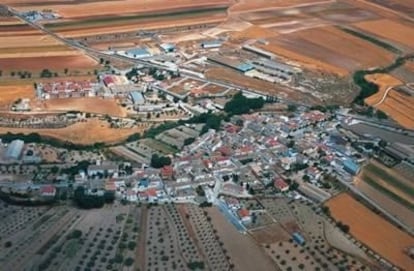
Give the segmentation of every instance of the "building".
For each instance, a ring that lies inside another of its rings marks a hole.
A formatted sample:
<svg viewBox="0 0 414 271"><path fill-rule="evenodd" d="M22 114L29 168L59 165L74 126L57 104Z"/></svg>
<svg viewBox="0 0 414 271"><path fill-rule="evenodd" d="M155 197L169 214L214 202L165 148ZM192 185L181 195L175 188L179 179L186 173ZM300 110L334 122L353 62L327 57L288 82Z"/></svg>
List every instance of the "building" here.
<svg viewBox="0 0 414 271"><path fill-rule="evenodd" d="M279 191L284 192L285 192L289 190L289 186L283 179L279 178L278 178L274 180L274 184L275 188L277 188Z"/></svg>
<svg viewBox="0 0 414 271"><path fill-rule="evenodd" d="M208 49L217 48L221 47L223 42L219 40L213 40L209 41L205 41L201 43L201 47L204 49Z"/></svg>
<svg viewBox="0 0 414 271"><path fill-rule="evenodd" d="M24 141L20 140L13 140L9 145L7 148L5 157L8 159L12 159L16 160L20 159L21 153L22 155L24 145Z"/></svg>
<svg viewBox="0 0 414 271"><path fill-rule="evenodd" d="M145 102L145 100L142 94L143 93L141 93L137 91L132 91L129 95L134 105L143 105Z"/></svg>
<svg viewBox="0 0 414 271"><path fill-rule="evenodd" d="M130 57L138 59L139 58L143 58L150 57L153 55L145 48L135 48L133 49L132 49L125 51L125 55Z"/></svg>
<svg viewBox="0 0 414 271"><path fill-rule="evenodd" d="M343 169L349 173L353 175L357 175L359 173L360 169L359 165L356 163L351 159L348 158L343 161Z"/></svg>
<svg viewBox="0 0 414 271"><path fill-rule="evenodd" d="M295 231L292 235L293 240L298 244L302 246L306 243L304 238L300 233L296 232Z"/></svg>
<svg viewBox="0 0 414 271"><path fill-rule="evenodd" d="M41 196L48 197L54 197L56 194L56 190L55 186L51 185L45 185L47 186L43 186L40 188L40 192Z"/></svg>
<svg viewBox="0 0 414 271"><path fill-rule="evenodd" d="M249 63L245 62L242 62L237 59L225 57L221 55L213 55L215 56L210 56L206 59L211 62L222 65L226 67L231 68L240 72L244 73L250 71L254 69L254 66Z"/></svg>
<svg viewBox="0 0 414 271"><path fill-rule="evenodd" d="M175 45L171 43L163 43L165 44L161 44L160 46L164 51L166 53L174 52L176 49Z"/></svg>

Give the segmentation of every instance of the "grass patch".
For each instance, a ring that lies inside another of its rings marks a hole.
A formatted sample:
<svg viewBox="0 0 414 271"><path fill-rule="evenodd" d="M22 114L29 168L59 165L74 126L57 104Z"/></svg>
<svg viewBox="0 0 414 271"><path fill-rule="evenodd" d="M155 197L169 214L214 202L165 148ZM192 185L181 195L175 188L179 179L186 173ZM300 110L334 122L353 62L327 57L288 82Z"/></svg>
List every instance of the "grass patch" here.
<svg viewBox="0 0 414 271"><path fill-rule="evenodd" d="M178 150L175 148L160 141L153 139L144 139L142 143L150 148L151 148L158 151L163 153L164 154L172 154L177 152Z"/></svg>
<svg viewBox="0 0 414 271"><path fill-rule="evenodd" d="M400 54L402 53L400 50L393 46L385 42L371 36L358 31L356 31L351 29L338 26L338 28L344 32L345 32L352 35L364 40L365 40L375 45L385 49L391 52L396 54Z"/></svg>
<svg viewBox="0 0 414 271"><path fill-rule="evenodd" d="M374 180L370 177L365 174L362 174L362 179L368 184L377 190L386 195L397 202L403 205L412 210L414 210L414 204L400 197L400 196L385 188L379 184Z"/></svg>
<svg viewBox="0 0 414 271"><path fill-rule="evenodd" d="M378 167L373 164L370 164L365 167L365 171L366 170L374 174L379 177L386 182L393 186L394 186L403 192L406 193L411 196L414 197L414 188L402 182L397 178L389 174L384 170Z"/></svg>

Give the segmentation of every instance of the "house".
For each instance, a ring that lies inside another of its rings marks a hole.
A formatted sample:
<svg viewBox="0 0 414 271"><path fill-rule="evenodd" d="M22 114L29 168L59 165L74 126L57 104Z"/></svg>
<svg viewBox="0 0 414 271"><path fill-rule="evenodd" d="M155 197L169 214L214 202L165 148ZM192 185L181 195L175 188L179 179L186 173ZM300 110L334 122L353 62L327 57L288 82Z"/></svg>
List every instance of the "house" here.
<svg viewBox="0 0 414 271"><path fill-rule="evenodd" d="M40 189L40 195L46 197L54 197L56 194L56 187L52 185L45 185L47 186L42 186Z"/></svg>
<svg viewBox="0 0 414 271"><path fill-rule="evenodd" d="M138 200L137 192L133 190L128 190L126 194L126 200L132 202L137 202Z"/></svg>
<svg viewBox="0 0 414 271"><path fill-rule="evenodd" d="M276 178L274 181L274 185L279 191L284 192L285 192L289 190L289 185L281 178Z"/></svg>
<svg viewBox="0 0 414 271"><path fill-rule="evenodd" d="M90 176L100 174L106 174L111 175L117 172L118 172L118 165L114 163L109 162L105 162L101 164L98 163L94 165L89 165L87 171L88 175Z"/></svg>
<svg viewBox="0 0 414 271"><path fill-rule="evenodd" d="M164 180L172 180L172 179L174 175L174 170L172 166L163 166L165 167L161 168L161 178Z"/></svg>
<svg viewBox="0 0 414 271"><path fill-rule="evenodd" d="M252 219L250 215L250 211L248 209L242 208L238 210L237 213L239 217L242 222L242 223L247 224L251 223Z"/></svg>

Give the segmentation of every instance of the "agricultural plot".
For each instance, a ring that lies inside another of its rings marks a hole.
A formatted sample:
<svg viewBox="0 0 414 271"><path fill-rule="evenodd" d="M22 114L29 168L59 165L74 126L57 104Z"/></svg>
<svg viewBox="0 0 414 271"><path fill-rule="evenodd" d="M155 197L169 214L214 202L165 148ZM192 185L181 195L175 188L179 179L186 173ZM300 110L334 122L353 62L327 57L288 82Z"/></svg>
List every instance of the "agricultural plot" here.
<svg viewBox="0 0 414 271"><path fill-rule="evenodd" d="M165 269L170 270L174 269L183 270L189 270L191 266L200 264L204 266L203 259L185 225L183 219L178 212L175 206L171 205L168 205L164 207L152 207L148 210L148 214L146 234L145 263L145 270L156 270Z"/></svg>
<svg viewBox="0 0 414 271"><path fill-rule="evenodd" d="M248 231L258 243L262 244L267 255L273 260L280 270L354 270L369 269L372 264L372 262L360 247L347 237L342 231L323 216L320 216L316 206L309 202L295 201L288 201L282 198L268 198L260 201L267 212L271 215L275 222L262 228ZM292 233L297 232L304 236L305 243L301 246L292 239Z"/></svg>
<svg viewBox="0 0 414 271"><path fill-rule="evenodd" d="M378 192L383 194L395 201L412 210L414 210L414 185L411 181L400 174L398 172L381 165L377 161L372 161L371 163L364 167L362 171L358 177L360 181L365 182L369 185L378 190Z"/></svg>
<svg viewBox="0 0 414 271"><path fill-rule="evenodd" d="M49 9L59 14L63 18L58 21L46 22L45 26L52 30L69 37L80 37L110 33L117 33L133 31L137 29L153 29L185 26L190 26L195 24L210 23L220 23L226 19L226 10L230 3L230 0L216 0L207 2L198 0L196 1L185 0L177 1L154 0L138 3L133 0L111 1L97 1L81 3L77 2L71 3L51 3L45 2L34 5L32 1L16 1L10 0L5 2L22 11L35 9L40 10Z"/></svg>
<svg viewBox="0 0 414 271"><path fill-rule="evenodd" d="M414 25L407 22L385 19L381 19L379 20L369 21L357 23L352 25L362 30L398 44L406 49L407 52L411 52L414 48L414 40L410 37L414 36Z"/></svg>
<svg viewBox="0 0 414 271"><path fill-rule="evenodd" d="M392 61L393 57L391 53L384 49L333 27L318 27L295 32L290 34L280 35L277 38L269 39L269 44L259 46L276 54L309 66L319 68L328 72L337 73L340 75L345 75L350 73L355 70L386 65ZM358 53L364 51L363 55Z"/></svg>
<svg viewBox="0 0 414 271"><path fill-rule="evenodd" d="M395 265L406 270L410 270L414 261L406 254L406 250L412 246L414 242L414 238L408 234L400 230L379 216L357 201L348 194L344 193L333 198L326 203L330 210L331 214L337 221L341 221L350 226L350 232L355 238L386 259Z"/></svg>
<svg viewBox="0 0 414 271"><path fill-rule="evenodd" d="M0 133L8 133L6 132L27 134L34 133L38 133L43 136L49 137L64 141L68 141L77 144L85 144L83 145L93 144L98 142L113 143L120 142L126 139L131 135L137 133L141 133L146 129L142 127L126 128L111 128L108 122L95 119L89 119L84 122L78 122L67 127L55 129L39 129L17 128L0 127ZM85 130L89 131L88 133L84 133Z"/></svg>

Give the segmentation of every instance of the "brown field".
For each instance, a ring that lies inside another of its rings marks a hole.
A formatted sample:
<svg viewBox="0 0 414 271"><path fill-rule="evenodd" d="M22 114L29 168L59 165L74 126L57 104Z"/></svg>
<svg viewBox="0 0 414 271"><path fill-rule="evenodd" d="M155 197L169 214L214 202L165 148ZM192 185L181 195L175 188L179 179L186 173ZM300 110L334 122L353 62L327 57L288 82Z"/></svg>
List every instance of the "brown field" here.
<svg viewBox="0 0 414 271"><path fill-rule="evenodd" d="M280 35L277 38L269 39L269 45L258 45L262 48L289 59L302 63L306 66L330 72L336 73L339 75L346 75L355 70L368 68L386 65L393 60L393 55L389 52L368 42L346 33L334 27L329 26L309 29L294 32L290 34ZM364 55L359 53L364 51Z"/></svg>
<svg viewBox="0 0 414 271"><path fill-rule="evenodd" d="M48 100L43 102L41 107L37 110L42 111L62 111L66 112L71 110L85 112L100 114L108 114L112 116L124 117L127 115L121 106L117 104L117 101L113 99L93 98L71 98L69 99L54 99Z"/></svg>
<svg viewBox="0 0 414 271"><path fill-rule="evenodd" d="M82 122L76 123L68 127L57 129L40 129L10 128L0 127L0 133L5 133L9 132L14 133L22 133L26 134L33 133L38 133L41 135L65 141L69 141L76 144L83 144L87 145L97 143L95 142L115 143L123 141L129 136L135 133L139 133L143 132L143 128L123 129L112 129L106 121L101 121L97 119L91 119L86 122Z"/></svg>
<svg viewBox="0 0 414 271"><path fill-rule="evenodd" d="M35 97L35 93L33 89L33 85L9 85L11 86L5 85L0 85L0 107L7 106L8 106L19 98L25 98L34 99Z"/></svg>
<svg viewBox="0 0 414 271"><path fill-rule="evenodd" d="M326 205L330 208L331 214L337 221L341 221L350 226L350 233L356 238L389 261L397 266L406 270L410 270L413 265L413 260L404 251L414 245L414 238L408 234L400 230L384 219L377 215L346 193L342 193L328 201Z"/></svg>
<svg viewBox="0 0 414 271"><path fill-rule="evenodd" d="M376 84L380 87L377 93L365 99L365 103L369 105L374 106L384 112L401 125L406 128L410 129L414 129L414 96L409 96L394 89L388 92L386 99L381 103L379 103L384 95L387 89L390 87L401 85L404 83L393 76L386 74L373 74L371 75L367 75L366 79Z"/></svg>
<svg viewBox="0 0 414 271"><path fill-rule="evenodd" d="M125 14L125 10L129 13L137 13L166 12L177 10L188 10L200 8L211 8L230 5L230 0L211 0L206 3L206 1L200 0L176 0L172 1L166 0L148 0L144 1L128 0L122 0L118 1L114 0L104 1L82 1L85 3L80 3L77 1L73 1L75 3L70 3L71 1L42 1L38 4L32 0L4 0L3 3L13 6L20 10L30 10L34 9L38 10L47 9L51 9L59 14L66 19L73 19L78 18L100 16L118 14Z"/></svg>
<svg viewBox="0 0 414 271"><path fill-rule="evenodd" d="M245 40L254 39L265 39L275 37L278 35L274 32L265 28L253 25L239 32L233 32L231 35L231 40L234 42L241 42Z"/></svg>
<svg viewBox="0 0 414 271"><path fill-rule="evenodd" d="M411 0L365 0L371 3L379 5L388 8L397 12L413 16L414 12L414 7Z"/></svg>
<svg viewBox="0 0 414 271"><path fill-rule="evenodd" d="M38 30L33 28L16 18L0 17L0 66L3 72L8 71L33 71L41 70L46 68L52 70L68 68L69 70L76 69L83 69L92 71L97 65L96 61L80 52L68 47L59 41L49 36L45 35ZM10 75L7 72L3 77ZM37 77L37 74L33 74L32 77Z"/></svg>
<svg viewBox="0 0 414 271"><path fill-rule="evenodd" d="M278 270L275 266L271 259L266 256L261 247L257 245L251 236L239 233L236 229L220 212L217 208L209 208L208 213L212 220L213 225L224 244L224 246L227 250L230 257L235 266L234 270L247 271L256 270L271 271ZM247 258L246 255L250 255Z"/></svg>
<svg viewBox="0 0 414 271"><path fill-rule="evenodd" d="M354 180L354 185L362 192L386 210L391 213L401 221L410 227L414 227L414 217L413 212L401 204L393 200L365 182L358 177Z"/></svg>
<svg viewBox="0 0 414 271"><path fill-rule="evenodd" d="M254 10L265 10L283 8L290 8L310 4L315 4L324 2L326 3L333 2L329 0L324 1L312 0L291 0L287 1L273 0L241 0L235 5L231 7L230 11L235 13L250 12Z"/></svg>
<svg viewBox="0 0 414 271"><path fill-rule="evenodd" d="M370 33L374 34L378 36L403 45L409 47L411 52L414 48L414 39L411 37L414 37L414 24L404 23L398 21L386 19L362 22L354 24L354 26Z"/></svg>

